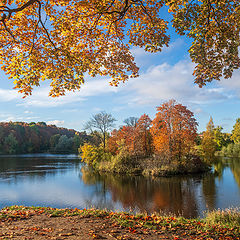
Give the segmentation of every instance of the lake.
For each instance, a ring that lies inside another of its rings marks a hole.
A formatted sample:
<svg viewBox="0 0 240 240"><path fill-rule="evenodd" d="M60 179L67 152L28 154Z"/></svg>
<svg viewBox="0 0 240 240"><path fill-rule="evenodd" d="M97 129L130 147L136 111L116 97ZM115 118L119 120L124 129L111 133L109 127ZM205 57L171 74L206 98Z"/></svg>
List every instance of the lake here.
<svg viewBox="0 0 240 240"><path fill-rule="evenodd" d="M80 208L80 209L93 207L119 211L145 212L149 214L156 212L180 214L186 217L193 217L202 216L202 212L206 210L211 210L219 208L240 207L240 159L221 159L218 163L214 165L212 173L200 174L192 176L163 177L153 178L121 176L109 174L100 174L93 171L84 166L77 155L65 155L35 154L33 155L0 156L0 208L12 205L39 206L47 206L61 208Z"/></svg>

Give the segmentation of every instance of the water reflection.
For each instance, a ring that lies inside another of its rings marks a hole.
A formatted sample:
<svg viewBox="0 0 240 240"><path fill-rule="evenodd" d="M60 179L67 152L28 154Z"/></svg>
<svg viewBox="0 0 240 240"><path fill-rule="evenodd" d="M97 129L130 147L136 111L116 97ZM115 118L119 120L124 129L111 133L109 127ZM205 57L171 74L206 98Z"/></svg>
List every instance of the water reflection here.
<svg viewBox="0 0 240 240"><path fill-rule="evenodd" d="M91 185L96 187L96 197L103 199L107 192L110 194L111 198L114 203L123 207L123 209L150 213L155 212L171 213L184 215L186 217L191 217L202 216L204 210L212 210L217 208L234 207L240 207L240 159L230 159L232 160L226 159L218 159L213 166L213 171L205 174L192 176L182 176L166 178L150 178L123 176L110 174L98 173L87 167L83 167L81 170L81 178L86 185ZM239 186L237 188L235 183Z"/></svg>
<svg viewBox="0 0 240 240"><path fill-rule="evenodd" d="M237 184L238 184L238 185L240 189L240 158L233 158L232 161L230 161L229 165L231 169L232 172ZM227 159L226 158L221 161L223 161L227 162Z"/></svg>
<svg viewBox="0 0 240 240"><path fill-rule="evenodd" d="M105 208L113 210L119 210L151 213L157 212L181 214L187 217L192 217L201 216L204 210L211 210L217 208L225 208L231 206L240 207L240 160L223 158L214 164L212 172L205 174L190 176L183 176L164 178L151 178L123 176L111 174L98 173L82 165L77 156L55 156L57 155L37 156L30 156L0 157L0 207L17 204L47 206L64 208L67 207L73 207L84 208L94 206L100 208Z"/></svg>
<svg viewBox="0 0 240 240"><path fill-rule="evenodd" d="M207 209L210 210L210 211L215 209L216 205L216 195L217 193L215 181L215 174L211 174L211 173L209 174L205 174L205 175L202 180L202 192L205 200L206 206Z"/></svg>
<svg viewBox="0 0 240 240"><path fill-rule="evenodd" d="M48 175L55 175L59 173L64 173L70 167L72 167L72 165L79 166L80 160L77 155L59 155L59 156L48 154L44 155L38 154L34 155L34 154L28 155L10 156L0 156L0 181L7 179L16 179L22 176L36 178L44 178Z"/></svg>
<svg viewBox="0 0 240 240"><path fill-rule="evenodd" d="M18 205L36 206L71 207L71 203L74 203L80 199L79 196L75 197L73 202L69 197L66 200L65 195L72 197L74 191L69 192L71 187L64 185L69 183L72 177L67 174L75 172L75 179L79 169L79 165L80 159L76 156L36 155L25 155L23 156L0 156L0 207L19 204Z"/></svg>
<svg viewBox="0 0 240 240"><path fill-rule="evenodd" d="M148 213L159 212L181 214L187 217L194 217L199 215L199 211L196 196L197 198L197 191L201 184L201 176L192 178L186 177L156 178L155 179L151 178L123 176L110 174L101 174L96 172L84 166L81 170L81 177L84 183L88 185L92 185L96 186L96 193L100 199L100 195L105 195L108 190L114 203L121 203L124 209L130 209L134 211L146 212Z"/></svg>

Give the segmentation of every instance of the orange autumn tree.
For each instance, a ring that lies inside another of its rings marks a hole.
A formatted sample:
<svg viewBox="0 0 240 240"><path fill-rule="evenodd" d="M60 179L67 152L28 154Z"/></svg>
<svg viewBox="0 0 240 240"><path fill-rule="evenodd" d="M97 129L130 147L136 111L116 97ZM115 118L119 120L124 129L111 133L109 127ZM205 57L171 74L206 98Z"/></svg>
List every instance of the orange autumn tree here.
<svg viewBox="0 0 240 240"><path fill-rule="evenodd" d="M117 154L119 153L121 148L125 148L123 149L131 156L147 156L151 154L152 150L152 140L150 132L151 120L148 115L144 114L137 120L136 125L127 125L122 127L118 130L113 130L109 139L108 140L108 151L109 151L113 154Z"/></svg>
<svg viewBox="0 0 240 240"><path fill-rule="evenodd" d="M134 131L133 148L135 155L146 156L150 155L152 151L152 139L150 131L151 123L152 122L148 115L144 114L139 118L139 119L137 122L136 127Z"/></svg>
<svg viewBox="0 0 240 240"><path fill-rule="evenodd" d="M118 150L118 142L117 144L119 137L119 131L115 129L111 132L111 134L107 141L107 151L113 154L113 155L117 154Z"/></svg>
<svg viewBox="0 0 240 240"><path fill-rule="evenodd" d="M108 151L115 155L119 153L121 148L124 147L125 151L126 151L131 155L133 154L134 148L134 127L132 126L123 126L118 130L114 129L111 134L110 138L108 140L107 147Z"/></svg>
<svg viewBox="0 0 240 240"><path fill-rule="evenodd" d="M174 99L164 103L161 106L157 107L157 112L155 117L152 122L152 126L150 130L153 140L154 149L157 154L164 154L171 159L176 159L180 162L182 161L182 157L190 152L191 147L194 145L194 141L197 135L197 129L198 123L197 123L193 113L184 106L178 103Z"/></svg>

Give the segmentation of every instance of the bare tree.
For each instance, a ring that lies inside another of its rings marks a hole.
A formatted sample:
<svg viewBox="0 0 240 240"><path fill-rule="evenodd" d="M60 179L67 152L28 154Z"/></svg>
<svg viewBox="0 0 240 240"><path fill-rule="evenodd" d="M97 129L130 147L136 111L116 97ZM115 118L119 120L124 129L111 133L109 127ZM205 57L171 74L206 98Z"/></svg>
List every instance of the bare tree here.
<svg viewBox="0 0 240 240"><path fill-rule="evenodd" d="M130 117L128 118L123 121L127 126L136 127L137 121L138 123L138 118L136 117Z"/></svg>
<svg viewBox="0 0 240 240"><path fill-rule="evenodd" d="M85 123L84 129L91 131L91 133L95 130L99 131L101 134L101 138L103 145L105 151L106 144L106 140L107 132L116 125L113 123L117 120L116 119L112 117L112 115L103 111L93 116L92 117L86 124Z"/></svg>

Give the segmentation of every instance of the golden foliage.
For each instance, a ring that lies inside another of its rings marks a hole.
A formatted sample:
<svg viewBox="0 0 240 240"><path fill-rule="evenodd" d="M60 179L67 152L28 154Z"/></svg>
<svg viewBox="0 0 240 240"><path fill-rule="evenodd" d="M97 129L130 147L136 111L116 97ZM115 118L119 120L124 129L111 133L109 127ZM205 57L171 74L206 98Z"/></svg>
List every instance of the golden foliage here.
<svg viewBox="0 0 240 240"><path fill-rule="evenodd" d="M233 140L235 144L240 143L240 119L239 117L236 121L235 125L233 127L232 133L231 140Z"/></svg>
<svg viewBox="0 0 240 240"><path fill-rule="evenodd" d="M79 152L81 153L81 157L82 161L90 165L95 165L99 159L99 154L100 148L93 146L90 144L85 143L84 145L79 148Z"/></svg>
<svg viewBox="0 0 240 240"><path fill-rule="evenodd" d="M240 2L236 0L195 0L191 1L167 0L85 0L6 0L0 0L0 63L3 69L14 81L15 87L26 96L30 94L35 86L39 86L41 81L51 80L51 97L63 95L66 90L72 91L80 89L85 80L84 76L87 74L93 77L98 76L108 76L112 79L110 84L116 86L132 77L138 76L138 68L130 51L130 45L141 47L150 52L161 51L162 47L168 45L170 39L166 32L168 27L168 22L161 17L165 17L162 9L167 7L169 12L173 17L173 26L180 35L185 35L193 40L192 45L189 50L191 60L197 64L194 72L195 82L201 86L214 79L218 80L223 76L227 78L231 77L233 70L239 68L240 64L238 49L240 42L239 36L240 16Z"/></svg>
<svg viewBox="0 0 240 240"><path fill-rule="evenodd" d="M108 151L109 151L113 154L117 154L121 152L119 151L123 148L131 155L135 154L134 153L134 145L135 127L129 126L124 126L117 130L113 130L109 139L108 140Z"/></svg>
<svg viewBox="0 0 240 240"><path fill-rule="evenodd" d="M134 150L136 154L136 155L147 156L151 154L152 152L152 138L150 132L151 122L152 122L148 115L144 114L139 118L138 122L137 120L136 128L134 134Z"/></svg>
<svg viewBox="0 0 240 240"><path fill-rule="evenodd" d="M151 154L152 150L152 145L151 136L150 132L151 120L148 115L144 114L137 120L136 126L131 126L129 125L121 127L119 130L113 130L111 134L111 136L108 140L108 151L109 151L113 154L119 154L120 151L123 147L127 153L133 156L147 156Z"/></svg>
<svg viewBox="0 0 240 240"><path fill-rule="evenodd" d="M194 71L195 81L200 87L213 80L220 80L221 77L230 78L234 69L238 69L240 66L240 60L238 52L240 41L239 35L240 27L240 4L239 0L200 0L196 1L184 0L167 0L167 5L169 6L169 10L173 15L173 26L180 35L185 35L193 40L192 45L189 50L191 60L197 64Z"/></svg>
<svg viewBox="0 0 240 240"><path fill-rule="evenodd" d="M217 144L215 140L214 131L214 126L213 122L212 117L211 117L207 125L206 130L203 134L201 146L203 152L204 160L208 163L210 163L214 161L215 151L216 153L217 148Z"/></svg>
<svg viewBox="0 0 240 240"><path fill-rule="evenodd" d="M34 86L39 86L41 80L52 80L50 95L55 96L64 95L65 90L78 90L84 82L84 74L88 74L93 77L97 75L111 77L111 85L117 86L120 81L124 82L130 77L136 77L138 73L138 68L130 51L130 45L143 47L150 52L160 51L163 46L168 44L169 38L166 34L167 22L159 18L159 11L163 4L159 1L147 0L143 1L97 0L82 1L74 0L52 0L48 1L40 0L28 0L8 1L0 0L0 62L4 71L8 74L10 78L15 79L15 88L19 89L25 96L30 94Z"/></svg>

